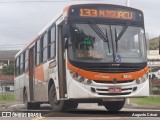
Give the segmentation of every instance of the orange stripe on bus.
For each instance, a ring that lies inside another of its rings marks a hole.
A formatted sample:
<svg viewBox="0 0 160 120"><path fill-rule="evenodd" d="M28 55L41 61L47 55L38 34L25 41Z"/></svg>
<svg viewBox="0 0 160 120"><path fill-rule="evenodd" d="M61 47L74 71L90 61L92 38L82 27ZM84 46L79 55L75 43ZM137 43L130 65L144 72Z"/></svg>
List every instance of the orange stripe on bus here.
<svg viewBox="0 0 160 120"><path fill-rule="evenodd" d="M43 65L41 65L35 68L35 79L42 81L44 81L44 74Z"/></svg>
<svg viewBox="0 0 160 120"><path fill-rule="evenodd" d="M116 78L120 81L128 80L132 80L137 79L141 77L146 73L148 72L148 66L147 66L143 69L135 72L123 73L107 73L93 72L81 69L78 68L70 64L68 60L67 65L68 69L72 71L77 72L79 75L84 77L85 78L93 80L105 80L110 81L114 78Z"/></svg>

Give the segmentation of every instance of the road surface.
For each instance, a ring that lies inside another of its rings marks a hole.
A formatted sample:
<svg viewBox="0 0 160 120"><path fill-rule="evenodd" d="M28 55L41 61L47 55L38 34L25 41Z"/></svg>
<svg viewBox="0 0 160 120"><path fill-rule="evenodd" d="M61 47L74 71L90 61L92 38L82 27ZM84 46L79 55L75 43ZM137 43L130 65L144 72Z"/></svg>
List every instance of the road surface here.
<svg viewBox="0 0 160 120"><path fill-rule="evenodd" d="M40 109L36 110L27 110L24 105L25 104L13 104L15 105L8 106L8 108L4 111L10 111L24 112L29 112L33 113L38 112L42 114L44 120L45 118L50 119L47 117L56 117L61 120L60 117L64 117L69 120L70 117L75 118L76 116L76 119L82 117L94 117L96 119L98 117L116 118L114 117L121 119L123 117L138 117L138 115L140 115L144 117L145 113L147 116L145 117L155 117L160 116L160 108L158 109L141 108L131 107L125 107L120 111L115 113L109 112L103 106L99 106L96 104L79 104L78 108L74 111L62 112L52 112L49 104L42 104ZM156 115L157 113L157 116L153 116Z"/></svg>

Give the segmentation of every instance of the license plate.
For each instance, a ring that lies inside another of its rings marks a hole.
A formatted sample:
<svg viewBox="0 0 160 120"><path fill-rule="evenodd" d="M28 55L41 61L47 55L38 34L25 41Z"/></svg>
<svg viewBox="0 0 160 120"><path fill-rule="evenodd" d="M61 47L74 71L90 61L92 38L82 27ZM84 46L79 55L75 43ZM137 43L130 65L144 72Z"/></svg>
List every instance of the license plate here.
<svg viewBox="0 0 160 120"><path fill-rule="evenodd" d="M108 91L110 93L119 93L123 90L120 88L109 88Z"/></svg>

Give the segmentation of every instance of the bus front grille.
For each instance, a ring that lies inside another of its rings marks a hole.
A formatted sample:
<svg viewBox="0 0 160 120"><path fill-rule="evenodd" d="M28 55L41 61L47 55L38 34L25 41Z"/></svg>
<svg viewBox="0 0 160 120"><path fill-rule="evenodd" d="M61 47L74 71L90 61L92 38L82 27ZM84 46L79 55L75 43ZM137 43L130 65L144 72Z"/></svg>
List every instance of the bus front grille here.
<svg viewBox="0 0 160 120"><path fill-rule="evenodd" d="M98 93L98 95L127 95L131 94L131 92L128 92L124 93Z"/></svg>
<svg viewBox="0 0 160 120"><path fill-rule="evenodd" d="M96 83L100 83L107 84L113 84L113 81L109 80L111 81L101 80L92 80ZM126 80L122 81L117 81L117 83L130 83L134 81L135 80Z"/></svg>
<svg viewBox="0 0 160 120"><path fill-rule="evenodd" d="M95 88L91 87L92 92L94 88L95 90L93 91L99 95L111 95L109 96L113 95L111 96L116 95L128 95L132 93L133 89L134 88L128 87L130 88L123 88L122 87L121 92L115 93L110 93L108 89L110 88Z"/></svg>
<svg viewBox="0 0 160 120"><path fill-rule="evenodd" d="M108 73L122 73L133 72L141 70L141 68L135 67L130 68L128 67L108 67L104 68L87 68L84 70L95 72Z"/></svg>

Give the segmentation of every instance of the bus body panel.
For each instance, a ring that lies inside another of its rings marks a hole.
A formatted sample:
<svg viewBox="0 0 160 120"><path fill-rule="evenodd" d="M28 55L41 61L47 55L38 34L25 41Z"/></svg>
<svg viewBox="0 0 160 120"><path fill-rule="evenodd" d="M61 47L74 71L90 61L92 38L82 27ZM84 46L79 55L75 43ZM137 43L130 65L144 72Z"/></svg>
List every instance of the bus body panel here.
<svg viewBox="0 0 160 120"><path fill-rule="evenodd" d="M73 80L68 87L68 98L78 99L79 98L83 99L88 98L99 98L103 99L112 98L125 98L140 97L144 97L149 96L149 84L148 80L145 82L139 85L131 85L133 84L128 85L120 84L115 85L113 84L109 85L105 84L107 85L97 86L92 86L84 85ZM117 87L121 87L123 89L132 89L127 91L122 91L124 92L119 93L120 95L97 95L101 93L104 94L108 94L108 91L107 91L109 87L114 87L112 86ZM96 90L96 92L91 91L91 88L97 89L101 89L101 91ZM122 95L120 94L123 93L128 93L126 92L131 92L131 94L127 95ZM134 93L133 88L136 87L137 87L137 89Z"/></svg>

